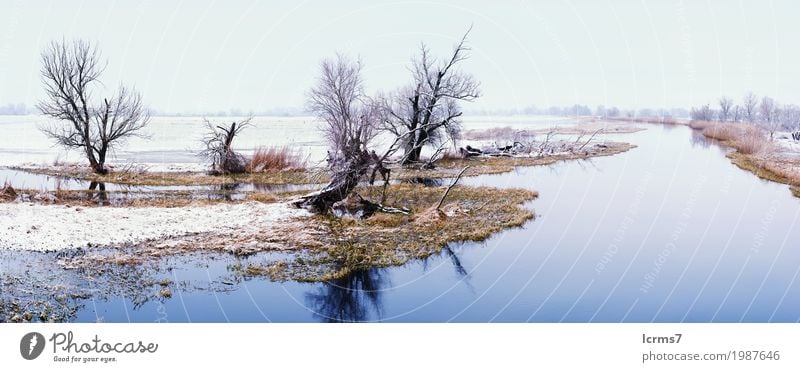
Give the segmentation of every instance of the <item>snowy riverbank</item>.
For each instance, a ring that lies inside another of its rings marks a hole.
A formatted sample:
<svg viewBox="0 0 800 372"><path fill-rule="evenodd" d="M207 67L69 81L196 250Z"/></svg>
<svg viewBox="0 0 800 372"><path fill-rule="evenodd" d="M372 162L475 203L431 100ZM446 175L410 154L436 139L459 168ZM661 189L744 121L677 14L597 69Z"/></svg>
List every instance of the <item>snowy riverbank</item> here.
<svg viewBox="0 0 800 372"><path fill-rule="evenodd" d="M255 202L233 204L223 204L169 208L154 207L138 208L117 207L97 208L88 208L59 205L46 205L23 203L0 203L0 249L48 251L94 246L109 246L130 245L153 239L171 238L201 233L223 234L241 233L250 230L268 230L281 222L309 214L304 210L294 208L282 203L266 204Z"/></svg>

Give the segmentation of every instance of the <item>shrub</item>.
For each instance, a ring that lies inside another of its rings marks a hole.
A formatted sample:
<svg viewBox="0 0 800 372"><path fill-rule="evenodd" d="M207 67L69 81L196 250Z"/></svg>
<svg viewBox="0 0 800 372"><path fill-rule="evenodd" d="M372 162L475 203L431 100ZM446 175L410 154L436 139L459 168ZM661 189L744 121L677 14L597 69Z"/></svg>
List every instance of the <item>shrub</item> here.
<svg viewBox="0 0 800 372"><path fill-rule="evenodd" d="M305 169L307 163L302 158L299 152L293 150L286 146L277 147L276 145L269 147L260 147L256 149L251 158L247 167L247 172L261 172L275 170Z"/></svg>
<svg viewBox="0 0 800 372"><path fill-rule="evenodd" d="M754 154L767 150L770 144L766 137L761 129L748 124L728 123L702 122L692 122L691 126L696 129L702 129L702 134L706 137L726 142L742 154Z"/></svg>

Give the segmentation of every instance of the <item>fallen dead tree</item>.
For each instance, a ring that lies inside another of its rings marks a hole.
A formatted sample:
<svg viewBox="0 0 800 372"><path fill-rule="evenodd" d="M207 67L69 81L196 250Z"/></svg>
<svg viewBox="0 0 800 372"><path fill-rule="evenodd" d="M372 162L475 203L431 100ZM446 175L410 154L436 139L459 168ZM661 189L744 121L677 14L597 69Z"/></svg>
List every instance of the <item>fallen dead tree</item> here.
<svg viewBox="0 0 800 372"><path fill-rule="evenodd" d="M215 174L242 173L246 172L248 164L248 160L242 155L234 151L232 147L233 142L236 136L240 134L244 129L250 126L251 117L238 123L234 122L229 126L216 125L205 119L207 131L202 141L205 147L200 153L201 156L207 159L212 163L210 173Z"/></svg>
<svg viewBox="0 0 800 372"><path fill-rule="evenodd" d="M590 132L583 132L572 141L551 141L555 131L550 131L541 142L530 141L526 142L515 141L511 144L501 146L496 143L492 146L487 146L483 148L476 148L469 145L459 148L459 155L463 158L488 157L535 157L539 158L560 153L568 153L577 154L582 152L587 156L589 151L587 148L595 139L597 135L603 132L603 128ZM608 147L601 143L595 143L594 146L601 148Z"/></svg>
<svg viewBox="0 0 800 372"><path fill-rule="evenodd" d="M441 208L448 195L453 187L455 187L458 182L466 170L470 168L470 166L466 166L461 170L457 176L453 181L450 186L448 186L438 203L436 207L437 210L441 210Z"/></svg>

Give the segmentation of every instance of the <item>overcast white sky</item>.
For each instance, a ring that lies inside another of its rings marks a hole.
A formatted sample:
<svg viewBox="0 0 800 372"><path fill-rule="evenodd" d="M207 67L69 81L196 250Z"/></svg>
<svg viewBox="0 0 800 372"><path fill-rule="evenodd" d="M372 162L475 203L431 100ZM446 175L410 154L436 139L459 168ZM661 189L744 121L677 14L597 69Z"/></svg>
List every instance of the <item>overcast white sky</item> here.
<svg viewBox="0 0 800 372"><path fill-rule="evenodd" d="M0 0L0 104L21 102L32 105L43 95L38 75L40 50L51 40L85 38L98 44L109 64L102 81L111 88L122 82L140 89L150 107L167 112L228 110L232 108L259 111L280 107L301 107L321 59L340 51L360 56L365 63L368 90L389 90L408 81L407 62L422 41L429 44L437 55L444 55L470 24L475 25L470 39L474 57L462 66L482 82L483 97L471 106L475 110L584 103L593 106L600 104L628 107L684 107L712 100L723 93L738 99L748 90L773 96L782 101L800 103L800 1L604 1L576 0L554 1L272 1L58 1Z"/></svg>

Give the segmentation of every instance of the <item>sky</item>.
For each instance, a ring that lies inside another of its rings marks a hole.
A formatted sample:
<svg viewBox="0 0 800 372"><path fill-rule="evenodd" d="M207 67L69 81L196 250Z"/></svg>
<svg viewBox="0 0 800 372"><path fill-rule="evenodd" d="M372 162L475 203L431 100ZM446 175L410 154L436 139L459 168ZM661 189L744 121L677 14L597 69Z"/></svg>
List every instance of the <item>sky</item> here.
<svg viewBox="0 0 800 372"><path fill-rule="evenodd" d="M303 108L321 60L342 52L363 60L366 86L369 92L390 91L409 82L409 62L423 42L443 59L470 25L471 58L461 66L481 82L481 98L465 106L474 111L570 105L574 103L639 108L687 107L714 101L723 94L738 100L748 91L771 96L782 102L800 104L800 21L800 2L788 0L628 1L579 0L525 1L251 1L239 0L217 1L74 1L0 0L0 104L23 103L31 107L44 96L39 74L41 50L53 40L85 39L97 45L108 65L102 79L104 94L122 83L136 88L150 107L161 112L214 112L234 109L259 112L285 108Z"/></svg>

